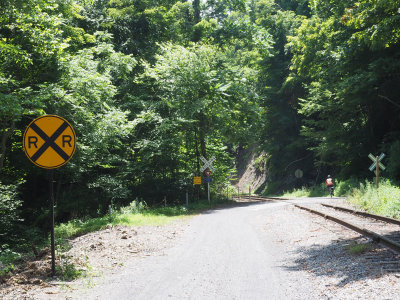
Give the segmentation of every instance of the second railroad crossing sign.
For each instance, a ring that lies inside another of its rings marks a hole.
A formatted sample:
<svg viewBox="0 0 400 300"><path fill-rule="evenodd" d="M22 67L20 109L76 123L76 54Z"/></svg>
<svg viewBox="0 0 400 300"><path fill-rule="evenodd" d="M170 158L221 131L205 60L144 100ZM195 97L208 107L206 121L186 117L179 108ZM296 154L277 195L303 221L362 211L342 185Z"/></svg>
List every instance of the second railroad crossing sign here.
<svg viewBox="0 0 400 300"><path fill-rule="evenodd" d="M71 125L64 118L54 115L46 115L37 118L31 122L25 131L23 138L23 143L25 152L31 162L40 167L48 169L52 169L60 167L67 163L73 155L76 147L76 135Z"/></svg>
<svg viewBox="0 0 400 300"><path fill-rule="evenodd" d="M375 157L370 153L368 156L373 162L369 168L370 171L373 171L376 167L376 157ZM381 163L381 161L385 156L384 152L383 154L382 152L381 154L378 158L378 163L379 167L381 170L385 170L386 167Z"/></svg>
<svg viewBox="0 0 400 300"><path fill-rule="evenodd" d="M215 156L214 156L207 161L202 155L200 158L203 162L204 164L200 170L202 171L200 172L202 172L208 168L213 172L215 171L215 169L212 165L213 161L216 159Z"/></svg>

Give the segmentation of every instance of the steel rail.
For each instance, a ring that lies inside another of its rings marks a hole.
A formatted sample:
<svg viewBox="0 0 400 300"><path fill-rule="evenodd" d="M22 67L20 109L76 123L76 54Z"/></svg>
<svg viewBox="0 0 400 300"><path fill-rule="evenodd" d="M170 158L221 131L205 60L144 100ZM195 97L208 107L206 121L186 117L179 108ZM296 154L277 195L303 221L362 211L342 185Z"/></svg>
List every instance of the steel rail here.
<svg viewBox="0 0 400 300"><path fill-rule="evenodd" d="M375 241L380 243L392 249L399 253L400 253L400 244L394 241L376 233L364 228L361 228L353 224L349 223L337 218L315 210L302 206L295 204L293 205L296 207L302 209L321 216L325 218L335 222L355 231L363 235L367 236L371 238Z"/></svg>
<svg viewBox="0 0 400 300"><path fill-rule="evenodd" d="M357 232L365 236L369 237L375 241L380 243L393 250L400 253L400 244L379 234L364 228L361 228L355 225L319 211L314 210L297 204L291 203L293 205L298 208L305 210L318 215L335 222L341 225ZM251 196L250 198L254 200L270 201L293 200L291 199L282 198L274 197L269 197ZM241 198L249 199L248 194L247 196L241 195ZM386 217L378 216L383 218L379 220L387 221L382 219ZM321 204L328 207L330 205ZM359 215L364 214L362 211ZM336 208L335 206L331 206L332 208ZM344 208L342 209L349 210ZM397 221L399 220L393 219ZM348 211L352 212L351 210Z"/></svg>
<svg viewBox="0 0 400 300"><path fill-rule="evenodd" d="M383 221L389 223L400 225L400 220L388 217L377 215L361 211L350 209L343 207L336 206L325 204L320 204L326 207L332 208L334 209L343 211L360 215L367 217L374 218L374 219Z"/></svg>
<svg viewBox="0 0 400 300"><path fill-rule="evenodd" d="M251 195L250 198L254 200L272 201L277 200L292 200L294 199L284 198L275 197L261 196L255 196ZM244 195L238 196L236 195L231 198L240 199L249 199L249 195L242 194Z"/></svg>
<svg viewBox="0 0 400 300"><path fill-rule="evenodd" d="M256 196L250 196L250 197L247 195L243 195L239 196L233 196L232 198L240 200L250 200L248 199L252 200L267 201L273 201L275 200L271 198L267 198Z"/></svg>

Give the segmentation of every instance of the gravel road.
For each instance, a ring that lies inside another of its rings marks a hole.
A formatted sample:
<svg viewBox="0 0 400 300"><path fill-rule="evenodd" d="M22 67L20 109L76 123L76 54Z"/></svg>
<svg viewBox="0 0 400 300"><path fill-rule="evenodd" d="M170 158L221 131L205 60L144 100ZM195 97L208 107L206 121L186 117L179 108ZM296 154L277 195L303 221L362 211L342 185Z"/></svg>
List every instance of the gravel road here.
<svg viewBox="0 0 400 300"><path fill-rule="evenodd" d="M58 279L35 284L36 279L31 277L31 284L21 280L26 272L15 277L11 284L0 285L0 299L56 300L65 299L119 299L285 299L352 299L381 299L400 300L400 270L397 266L398 255L351 230L323 218L296 208L291 204L314 205L323 202L341 206L349 206L343 199L315 198L297 198L290 201L239 203L234 206L205 212L192 218L178 221L164 226L132 227L116 226L82 236L72 241L72 248L68 253L72 261L80 267L82 258L93 270L93 275L71 282L62 282ZM365 253L350 254L351 245L365 243L370 246ZM31 263L49 263L48 260Z"/></svg>
<svg viewBox="0 0 400 300"><path fill-rule="evenodd" d="M318 295L314 293L314 287L309 274L299 266L288 266L284 245L276 242L266 229L266 225L276 211L288 205L284 203L244 203L238 206L225 208L206 212L190 220L185 231L178 239L175 246L160 253L156 256L145 257L128 261L119 272L100 279L95 282L93 288L76 290L68 297L74 299L211 299L319 299Z"/></svg>

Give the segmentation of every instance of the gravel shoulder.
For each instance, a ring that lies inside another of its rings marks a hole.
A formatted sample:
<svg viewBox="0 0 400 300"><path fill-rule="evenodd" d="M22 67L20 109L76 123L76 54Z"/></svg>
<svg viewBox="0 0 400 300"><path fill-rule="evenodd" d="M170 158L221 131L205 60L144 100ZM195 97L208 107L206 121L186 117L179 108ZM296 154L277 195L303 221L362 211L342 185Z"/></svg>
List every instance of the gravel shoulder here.
<svg viewBox="0 0 400 300"><path fill-rule="evenodd" d="M70 292L77 289L87 290L93 287L97 281L101 281L123 268L127 261L155 255L161 251L174 245L174 240L178 238L184 228L184 224L188 223L188 217L173 223L160 226L142 226L138 227L118 226L109 226L103 230L83 235L70 240L70 250L61 254L56 253L56 265L73 266L87 274L83 279L65 282L60 279L49 280L51 272L51 258L49 249L44 249L39 258L27 258L12 276L4 279L0 286L0 299L69 299Z"/></svg>
<svg viewBox="0 0 400 300"><path fill-rule="evenodd" d="M272 215L267 230L275 237L275 241L284 244L286 249L285 255L290 268L303 268L311 276L315 289L318 293L318 299L400 299L400 268L392 270L379 263L381 259L391 257L390 261L399 260L399 256L380 246L372 243L372 241L344 227L320 217L298 209L292 206L288 206ZM349 246L358 243L371 243L370 250L364 253L354 255L349 253ZM317 202L330 203L334 205L351 207L346 202L340 199L321 199ZM316 203L316 199L304 199L296 202L303 202Z"/></svg>

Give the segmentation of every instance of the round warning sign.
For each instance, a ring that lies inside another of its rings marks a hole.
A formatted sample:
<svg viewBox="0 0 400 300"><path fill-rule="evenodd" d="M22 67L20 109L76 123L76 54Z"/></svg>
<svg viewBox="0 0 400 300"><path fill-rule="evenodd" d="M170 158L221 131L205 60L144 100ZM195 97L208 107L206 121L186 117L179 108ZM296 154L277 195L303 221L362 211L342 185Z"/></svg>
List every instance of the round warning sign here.
<svg viewBox="0 0 400 300"><path fill-rule="evenodd" d="M45 115L32 121L26 129L23 138L23 143L25 152L31 162L40 167L48 169L52 169L60 167L67 163L73 155L76 147L76 135L71 125L64 119L56 115Z"/></svg>
<svg viewBox="0 0 400 300"><path fill-rule="evenodd" d="M299 169L298 168L295 172L295 177L298 178L304 177L303 176L303 171Z"/></svg>

